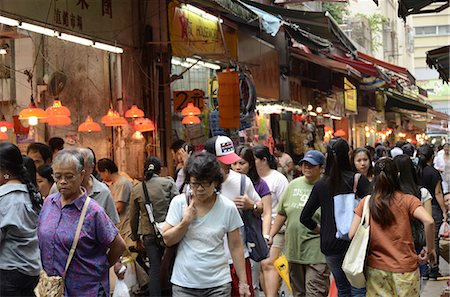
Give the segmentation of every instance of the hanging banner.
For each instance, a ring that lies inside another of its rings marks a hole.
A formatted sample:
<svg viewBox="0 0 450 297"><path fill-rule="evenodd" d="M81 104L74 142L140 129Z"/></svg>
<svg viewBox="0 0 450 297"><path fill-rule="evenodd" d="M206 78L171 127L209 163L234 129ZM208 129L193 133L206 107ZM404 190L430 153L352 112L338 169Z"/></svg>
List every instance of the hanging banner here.
<svg viewBox="0 0 450 297"><path fill-rule="evenodd" d="M345 109L354 112L358 111L357 110L357 93L356 88L345 76L344 79L344 93Z"/></svg>
<svg viewBox="0 0 450 297"><path fill-rule="evenodd" d="M223 25L219 25L219 20L212 17L207 17L200 15L198 11L189 10L184 4L176 5L176 2L169 2L169 30L172 47L172 52L174 56L183 57L190 57L194 55L227 55L227 51L231 58L237 58L237 32L233 29ZM222 26L224 38L222 36L219 26ZM225 40L227 47L224 46L223 39ZM205 15L208 15L205 11Z"/></svg>

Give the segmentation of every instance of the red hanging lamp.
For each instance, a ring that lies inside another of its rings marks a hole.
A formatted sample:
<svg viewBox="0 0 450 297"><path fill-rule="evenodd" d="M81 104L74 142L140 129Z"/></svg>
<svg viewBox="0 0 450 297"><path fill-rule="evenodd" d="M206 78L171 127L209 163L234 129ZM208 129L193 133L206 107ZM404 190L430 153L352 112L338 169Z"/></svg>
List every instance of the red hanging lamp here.
<svg viewBox="0 0 450 297"><path fill-rule="evenodd" d="M87 116L86 121L79 125L78 130L80 132L97 132L101 131L101 127L98 123L94 122L91 116Z"/></svg>
<svg viewBox="0 0 450 297"><path fill-rule="evenodd" d="M0 132L0 140L8 140L8 134L3 132Z"/></svg>
<svg viewBox="0 0 450 297"><path fill-rule="evenodd" d="M3 115L1 120L0 123L0 132L6 133L7 129L12 129L14 127L13 123L6 121L5 116Z"/></svg>
<svg viewBox="0 0 450 297"><path fill-rule="evenodd" d="M67 126L71 124L72 122L70 117L68 116L52 116L47 118L47 122L49 126Z"/></svg>
<svg viewBox="0 0 450 297"><path fill-rule="evenodd" d="M67 107L63 106L60 100L59 99L55 99L53 105L49 107L45 110L47 114L49 117L54 116L66 116L70 117L71 113L69 109Z"/></svg>
<svg viewBox="0 0 450 297"><path fill-rule="evenodd" d="M192 104L194 103L188 103L186 107L182 109L181 114L184 116L190 116L199 115L201 114L201 110L197 107Z"/></svg>
<svg viewBox="0 0 450 297"><path fill-rule="evenodd" d="M128 118L139 118L144 117L144 111L138 108L137 105L132 105L130 109L127 112L126 110L125 117Z"/></svg>
<svg viewBox="0 0 450 297"><path fill-rule="evenodd" d="M140 119L135 121L134 123L134 127L135 131L142 132L140 133L145 132L154 131L155 129L155 127L154 122L147 118L143 118L145 119Z"/></svg>
<svg viewBox="0 0 450 297"><path fill-rule="evenodd" d="M189 115L185 117L184 117L182 121L182 124L192 125L193 124L199 124L201 121L199 117L193 115Z"/></svg>
<svg viewBox="0 0 450 297"><path fill-rule="evenodd" d="M28 107L22 110L19 114L19 119L22 120L28 120L30 125L37 125L39 119L43 119L47 117L48 116L46 112L42 109L37 107L34 101L34 99L32 95L31 96L30 103Z"/></svg>

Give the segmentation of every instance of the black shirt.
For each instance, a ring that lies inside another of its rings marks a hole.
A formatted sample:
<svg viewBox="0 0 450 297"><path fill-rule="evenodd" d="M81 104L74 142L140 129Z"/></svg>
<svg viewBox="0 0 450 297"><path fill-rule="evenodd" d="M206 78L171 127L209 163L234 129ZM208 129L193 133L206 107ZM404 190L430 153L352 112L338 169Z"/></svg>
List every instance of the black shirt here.
<svg viewBox="0 0 450 297"><path fill-rule="evenodd" d="M315 229L318 222L314 221L312 218L316 210L321 206L321 231L320 235L321 243L321 250L323 254L328 255L344 254L348 248L350 241L341 240L336 238L336 225L334 215L334 204L333 195L353 193L354 173L349 171L343 173L344 182L340 186L338 190L333 194L330 188L330 184L325 176L315 184L308 200L302 212L300 219L301 223L311 230ZM360 176L357 187L356 193L358 197L362 198L370 194L370 184L368 180L365 176Z"/></svg>
<svg viewBox="0 0 450 297"><path fill-rule="evenodd" d="M440 174L438 170L437 170L433 167L429 165L428 165L423 168L421 179L419 176L419 184L427 189L431 194L433 199L432 200L432 205L436 205L437 206L439 205L436 199L435 193L436 191L436 186L440 181L442 186L442 179Z"/></svg>

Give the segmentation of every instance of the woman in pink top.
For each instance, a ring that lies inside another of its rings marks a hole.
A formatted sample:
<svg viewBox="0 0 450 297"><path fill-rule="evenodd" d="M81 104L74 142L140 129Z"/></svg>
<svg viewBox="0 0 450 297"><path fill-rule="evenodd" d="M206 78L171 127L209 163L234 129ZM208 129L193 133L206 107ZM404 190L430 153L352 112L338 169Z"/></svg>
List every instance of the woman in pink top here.
<svg viewBox="0 0 450 297"><path fill-rule="evenodd" d="M436 255L434 249L434 220L421 205L420 201L414 196L400 192L397 167L391 158L381 158L375 163L374 170L375 175L373 192L369 202L370 214L370 239L366 266L366 282L367 296L406 296L411 297L420 295L420 285L418 265L419 260L427 260L431 263L436 262ZM424 226L426 239L426 246L418 257L415 252L410 223L412 217L422 222ZM365 199L362 199L356 209L349 236L352 238L361 221L362 211Z"/></svg>

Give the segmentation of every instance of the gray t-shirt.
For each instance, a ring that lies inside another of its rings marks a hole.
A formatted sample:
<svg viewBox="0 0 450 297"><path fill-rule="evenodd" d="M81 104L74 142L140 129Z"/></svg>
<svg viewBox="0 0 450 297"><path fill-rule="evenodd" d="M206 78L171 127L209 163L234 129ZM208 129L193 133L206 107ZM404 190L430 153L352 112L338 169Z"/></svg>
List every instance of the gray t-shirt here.
<svg viewBox="0 0 450 297"><path fill-rule="evenodd" d="M227 258L224 253L224 238L227 233L235 230L244 225L237 209L233 202L221 195L217 195L216 202L209 212L202 217L194 219L178 246L171 282L176 285L189 288L202 289L216 287L231 282L230 270L227 262ZM176 226L181 222L183 215L183 207L187 205L185 195L181 194L173 198L170 204L169 210L166 219L166 223L172 226Z"/></svg>
<svg viewBox="0 0 450 297"><path fill-rule="evenodd" d="M5 270L12 270L16 269L24 274L32 276L38 276L41 268L37 232L38 221L39 213L33 209L26 185L22 184L5 184L0 187L0 269Z"/></svg>

